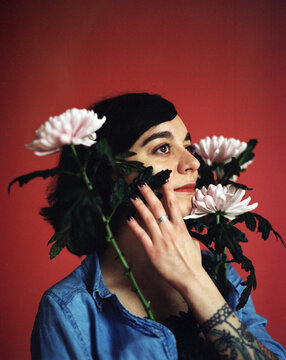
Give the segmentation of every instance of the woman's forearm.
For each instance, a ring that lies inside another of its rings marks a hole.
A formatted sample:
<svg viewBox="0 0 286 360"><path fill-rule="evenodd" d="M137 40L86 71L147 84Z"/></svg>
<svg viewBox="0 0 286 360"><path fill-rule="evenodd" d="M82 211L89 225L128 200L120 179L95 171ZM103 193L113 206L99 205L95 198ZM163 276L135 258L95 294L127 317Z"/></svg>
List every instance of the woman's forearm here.
<svg viewBox="0 0 286 360"><path fill-rule="evenodd" d="M240 321L221 295L210 278L206 273L202 272L197 278L191 281L192 287L185 287L184 296L201 326L204 335L213 345L221 359L243 360L262 359L278 359L278 357L261 344L245 326Z"/></svg>
<svg viewBox="0 0 286 360"><path fill-rule="evenodd" d="M202 324L202 329L206 338L212 342L221 359L278 359L275 355L260 343L239 320L226 302L222 307L217 310L212 317Z"/></svg>

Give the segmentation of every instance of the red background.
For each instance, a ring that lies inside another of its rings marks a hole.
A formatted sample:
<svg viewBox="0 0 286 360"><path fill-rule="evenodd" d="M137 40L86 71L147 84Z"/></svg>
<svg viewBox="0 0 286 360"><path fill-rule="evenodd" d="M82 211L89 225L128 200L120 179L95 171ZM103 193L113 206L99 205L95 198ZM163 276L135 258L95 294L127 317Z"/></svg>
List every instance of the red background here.
<svg viewBox="0 0 286 360"><path fill-rule="evenodd" d="M80 261L65 252L53 261L49 261L47 243L53 232L37 213L45 203L44 199L47 182L37 179L20 190L16 185L8 198L6 185L16 176L35 170L54 166L58 156L38 158L22 146L30 142L35 130L51 115L57 115L71 107L84 107L100 98L128 91L147 91L161 94L175 103L180 114L187 124L195 141L207 135L221 135L246 140L257 136L259 142L255 161L243 176L241 181L255 188L251 194L253 201L259 201L258 213L263 214L281 234L285 236L284 205L286 200L283 175L285 168L284 136L285 132L285 28L286 2L274 0L177 1L101 0L58 0L54 1L10 0L1 2L0 16L2 25L1 48L1 216L1 358L6 359L29 359L29 336L42 292L72 270ZM286 251L273 236L266 242L254 234L249 234L250 243L244 247L246 253L255 263L259 287L253 295L257 310L269 319L268 332L285 346L285 283L284 276Z"/></svg>

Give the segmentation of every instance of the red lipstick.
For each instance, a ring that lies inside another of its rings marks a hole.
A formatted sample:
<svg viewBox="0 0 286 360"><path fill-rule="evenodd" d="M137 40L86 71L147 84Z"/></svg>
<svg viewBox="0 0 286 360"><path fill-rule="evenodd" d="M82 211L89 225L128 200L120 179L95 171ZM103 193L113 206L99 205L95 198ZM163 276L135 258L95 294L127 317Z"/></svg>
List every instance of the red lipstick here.
<svg viewBox="0 0 286 360"><path fill-rule="evenodd" d="M197 184L193 183L190 183L176 189L173 190L179 192L183 192L194 193L195 191L195 185Z"/></svg>

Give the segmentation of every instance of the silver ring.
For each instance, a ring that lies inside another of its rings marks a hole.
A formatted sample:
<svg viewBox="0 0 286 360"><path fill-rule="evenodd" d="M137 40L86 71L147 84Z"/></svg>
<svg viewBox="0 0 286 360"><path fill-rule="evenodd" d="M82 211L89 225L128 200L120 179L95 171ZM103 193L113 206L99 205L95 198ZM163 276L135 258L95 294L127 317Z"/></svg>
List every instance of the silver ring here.
<svg viewBox="0 0 286 360"><path fill-rule="evenodd" d="M157 222L160 223L165 221L169 219L168 215L164 214L166 215L164 215L157 219Z"/></svg>

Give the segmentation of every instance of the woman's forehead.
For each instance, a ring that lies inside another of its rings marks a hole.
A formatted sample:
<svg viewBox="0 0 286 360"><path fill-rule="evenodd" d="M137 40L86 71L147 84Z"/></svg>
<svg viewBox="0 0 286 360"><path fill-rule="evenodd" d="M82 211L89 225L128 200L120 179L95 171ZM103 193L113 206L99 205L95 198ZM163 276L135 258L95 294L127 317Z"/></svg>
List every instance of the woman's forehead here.
<svg viewBox="0 0 286 360"><path fill-rule="evenodd" d="M152 134L159 132L168 132L172 133L173 136L179 136L183 134L184 137L188 131L184 123L181 118L177 115L174 119L169 121L163 122L159 124L152 127L142 134L139 139L141 139L141 140L145 139Z"/></svg>
<svg viewBox="0 0 286 360"><path fill-rule="evenodd" d="M164 138L169 139L178 138L184 140L190 140L190 135L189 137L188 131L184 123L181 118L177 115L174 119L169 121L163 122L159 124L152 127L143 133L137 140L133 146L138 146L143 147L153 140L159 138Z"/></svg>

